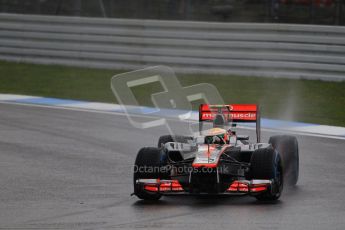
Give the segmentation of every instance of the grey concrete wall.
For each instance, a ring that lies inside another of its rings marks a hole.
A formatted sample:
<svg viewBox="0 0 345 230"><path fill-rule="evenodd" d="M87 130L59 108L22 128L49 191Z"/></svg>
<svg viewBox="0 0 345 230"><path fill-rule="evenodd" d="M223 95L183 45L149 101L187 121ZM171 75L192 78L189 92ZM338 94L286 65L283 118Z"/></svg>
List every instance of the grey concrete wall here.
<svg viewBox="0 0 345 230"><path fill-rule="evenodd" d="M174 68L176 72L193 73L234 74L247 76L319 79L335 81L345 81L345 27L306 25L276 24L242 23L219 23L168 21L88 18L73 17L0 14L0 59L4 60L48 64L58 64L84 67L134 69L155 65L167 65Z"/></svg>

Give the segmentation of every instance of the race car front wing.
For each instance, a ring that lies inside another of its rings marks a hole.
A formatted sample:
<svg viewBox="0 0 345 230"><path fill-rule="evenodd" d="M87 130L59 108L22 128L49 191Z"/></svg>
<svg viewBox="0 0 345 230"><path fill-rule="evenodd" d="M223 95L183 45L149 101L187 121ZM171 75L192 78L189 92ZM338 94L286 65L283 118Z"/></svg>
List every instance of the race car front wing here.
<svg viewBox="0 0 345 230"><path fill-rule="evenodd" d="M179 195L186 194L192 195L194 194L184 190L182 186L178 180L171 180L149 179L137 179L136 182L137 186L142 186L142 188L148 192L157 193L164 195L176 195L181 194ZM273 181L271 180L262 180L255 179L251 180L237 180L233 181L227 189L223 192L217 194L247 194L252 195L260 193L267 191L271 189Z"/></svg>

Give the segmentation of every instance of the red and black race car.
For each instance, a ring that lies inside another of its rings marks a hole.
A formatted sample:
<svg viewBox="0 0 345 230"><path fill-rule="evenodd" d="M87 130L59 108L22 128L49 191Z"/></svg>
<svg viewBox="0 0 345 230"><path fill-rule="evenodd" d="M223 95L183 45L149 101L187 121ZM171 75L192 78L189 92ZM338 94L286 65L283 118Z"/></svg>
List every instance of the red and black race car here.
<svg viewBox="0 0 345 230"><path fill-rule="evenodd" d="M159 137L158 147L144 147L138 153L135 161L134 172L134 195L141 199L154 200L160 199L162 195L201 195L205 194L216 195L220 194L224 195L245 194L253 196L259 200L277 200L281 195L284 184L295 185L298 179L299 167L298 143L295 137L286 135L274 136L269 139L269 143L260 143L260 113L257 105L215 105L201 104L199 110L199 133L195 136L177 136L167 135ZM235 125L241 122L256 122L257 143L249 143L249 136L239 135L234 130ZM209 129L203 129L204 122L212 122L213 126Z"/></svg>

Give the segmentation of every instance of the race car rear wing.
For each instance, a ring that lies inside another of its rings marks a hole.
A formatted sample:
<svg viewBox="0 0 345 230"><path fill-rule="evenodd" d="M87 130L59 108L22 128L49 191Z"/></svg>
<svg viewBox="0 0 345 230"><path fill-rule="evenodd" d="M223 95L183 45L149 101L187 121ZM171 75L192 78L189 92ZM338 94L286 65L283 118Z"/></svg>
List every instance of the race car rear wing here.
<svg viewBox="0 0 345 230"><path fill-rule="evenodd" d="M201 104L199 107L199 130L201 133L203 122L214 122L220 114L224 118L224 122L227 123L235 122L236 123L247 123L249 122L256 123L256 128L257 142L259 143L261 138L260 131L261 131L260 122L260 112L259 107L255 104L237 104L219 105Z"/></svg>

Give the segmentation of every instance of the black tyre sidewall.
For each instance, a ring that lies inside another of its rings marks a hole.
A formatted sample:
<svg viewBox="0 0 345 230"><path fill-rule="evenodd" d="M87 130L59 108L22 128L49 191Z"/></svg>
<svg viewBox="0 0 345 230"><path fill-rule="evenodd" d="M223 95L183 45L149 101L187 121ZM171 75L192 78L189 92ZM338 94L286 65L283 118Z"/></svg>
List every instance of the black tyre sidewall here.
<svg viewBox="0 0 345 230"><path fill-rule="evenodd" d="M293 186L297 184L299 175L299 153L298 142L296 138L297 137L285 135L280 135L282 136L274 136L270 138L269 143L281 154L283 163L284 178L285 184L289 186Z"/></svg>
<svg viewBox="0 0 345 230"><path fill-rule="evenodd" d="M162 163L162 152L160 149L151 147L146 147L139 150L135 162L133 177L134 193L138 198L148 200L156 200L160 199L161 195L153 192L149 192L144 190L136 184L136 179L160 179L164 176L160 171L148 172L148 170L144 171L139 171L139 168L143 169L151 167L158 169L163 166Z"/></svg>
<svg viewBox="0 0 345 230"><path fill-rule="evenodd" d="M263 179L277 181L278 177L278 172L283 174L282 165L280 154L271 147L267 147L269 148L264 148L256 150L252 155L251 162L251 179ZM280 196L282 192L283 186L283 176L280 176L279 179L281 182L272 184L273 187L268 191L259 194L255 196L258 200L277 200Z"/></svg>

